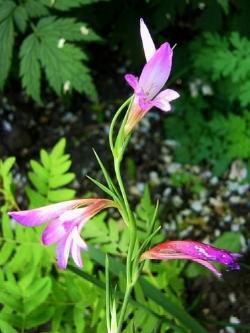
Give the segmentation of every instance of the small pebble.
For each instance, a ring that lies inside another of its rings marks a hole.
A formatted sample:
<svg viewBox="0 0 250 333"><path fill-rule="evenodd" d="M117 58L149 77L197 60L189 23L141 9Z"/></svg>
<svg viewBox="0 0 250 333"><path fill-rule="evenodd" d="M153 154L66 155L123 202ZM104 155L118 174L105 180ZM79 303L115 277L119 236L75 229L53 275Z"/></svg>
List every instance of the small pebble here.
<svg viewBox="0 0 250 333"><path fill-rule="evenodd" d="M191 208L196 212L198 213L202 211L202 205L200 201L193 201L191 204Z"/></svg>
<svg viewBox="0 0 250 333"><path fill-rule="evenodd" d="M180 207L183 203L183 201L180 196L176 195L172 197L172 201L175 207Z"/></svg>
<svg viewBox="0 0 250 333"><path fill-rule="evenodd" d="M229 301L233 304L236 302L236 297L235 293L231 292L228 294Z"/></svg>

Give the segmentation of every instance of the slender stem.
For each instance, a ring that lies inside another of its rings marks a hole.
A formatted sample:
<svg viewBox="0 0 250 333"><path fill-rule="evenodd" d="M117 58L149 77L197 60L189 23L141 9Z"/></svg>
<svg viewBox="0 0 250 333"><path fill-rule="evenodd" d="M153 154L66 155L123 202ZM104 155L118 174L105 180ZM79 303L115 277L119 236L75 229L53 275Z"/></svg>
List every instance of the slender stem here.
<svg viewBox="0 0 250 333"><path fill-rule="evenodd" d="M138 260L133 255L137 240L137 230L135 218L133 213L131 210L121 174L121 163L123 158L124 152L129 141L130 136L124 138L124 128L128 114L130 110L133 99L133 95L122 105L115 115L111 123L109 134L109 141L111 150L113 155L114 163L114 167L116 178L118 183L121 196L123 202L121 215L125 218L125 222L128 226L129 234L129 242L127 258L126 263L126 285L125 292L118 321L117 333L121 332L124 319L126 313L127 307L131 292L136 281L138 277ZM115 141L115 145L114 146L113 135L114 127L119 116L122 111L129 103L127 111L123 119Z"/></svg>
<svg viewBox="0 0 250 333"><path fill-rule="evenodd" d="M132 289L133 286L131 285L127 285L126 288L124 297L120 313L119 318L117 330L117 333L121 332L123 322L127 307L129 300L129 299Z"/></svg>
<svg viewBox="0 0 250 333"><path fill-rule="evenodd" d="M135 269L133 269L133 254L136 242L137 236L136 224L134 216L130 208L127 196L121 175L120 168L121 159L114 158L114 162L115 172L119 187L123 198L126 211L126 215L128 219L127 223L129 228L129 245L127 258L126 263L126 285L125 294L120 312L118 324L118 328L117 333L121 332L122 326L128 303L131 292L136 281L136 277L134 275Z"/></svg>
<svg viewBox="0 0 250 333"><path fill-rule="evenodd" d="M130 103L131 99L131 97L129 97L120 107L113 118L110 126L109 135L109 142L111 150L114 156L114 151L113 136L113 132L116 121L120 114L126 106Z"/></svg>

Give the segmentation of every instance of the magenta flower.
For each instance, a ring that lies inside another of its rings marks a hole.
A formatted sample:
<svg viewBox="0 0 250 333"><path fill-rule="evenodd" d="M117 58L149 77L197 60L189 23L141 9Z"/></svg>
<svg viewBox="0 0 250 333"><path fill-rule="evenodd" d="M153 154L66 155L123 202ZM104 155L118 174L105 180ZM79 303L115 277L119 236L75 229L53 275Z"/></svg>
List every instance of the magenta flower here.
<svg viewBox="0 0 250 333"><path fill-rule="evenodd" d="M42 243L45 245L49 245L57 243L57 249L56 249L58 265L60 268L65 269L67 264L70 253L76 265L82 267L81 249L86 250L87 246L80 236L81 230L88 220L105 208L114 206L114 202L110 200L92 198L94 199L79 199L53 204L47 206L29 210L9 212L9 216L21 224L26 226L33 227L47 222L47 226L43 232L42 237Z"/></svg>
<svg viewBox="0 0 250 333"><path fill-rule="evenodd" d="M150 109L154 106L164 111L170 111L171 108L170 103L172 100L176 99L180 96L176 91L169 89L164 90L160 92L168 79L172 65L172 56L173 52L168 42L163 43L156 51L153 41L147 28L142 19L140 21L140 31L145 55L147 62L143 69L139 79L132 74L125 75L125 78L128 83L134 90L134 95L135 93L133 104L131 108L125 128L125 133L128 134Z"/></svg>
<svg viewBox="0 0 250 333"><path fill-rule="evenodd" d="M231 269L236 270L240 269L240 267L236 260L242 256L237 253L235 253L196 241L167 241L159 244L142 254L141 259L155 259L162 260L181 259L185 259L194 261L204 266L210 270L220 278L221 274L210 262L217 262L227 266Z"/></svg>

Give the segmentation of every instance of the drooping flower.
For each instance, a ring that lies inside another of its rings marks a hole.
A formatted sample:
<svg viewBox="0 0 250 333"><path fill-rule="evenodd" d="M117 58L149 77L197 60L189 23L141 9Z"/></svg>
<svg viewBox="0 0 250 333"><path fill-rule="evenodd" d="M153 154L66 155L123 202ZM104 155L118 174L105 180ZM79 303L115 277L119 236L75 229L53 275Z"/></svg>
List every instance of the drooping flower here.
<svg viewBox="0 0 250 333"><path fill-rule="evenodd" d="M185 259L194 261L204 266L210 270L220 278L221 274L210 262L217 262L221 264L225 265L229 267L229 269L236 270L241 269L237 261L241 256L241 254L235 253L222 249L220 249L210 245L195 241L167 241L162 243L155 246L149 250L142 254L141 259L153 259L162 260L181 259Z"/></svg>
<svg viewBox="0 0 250 333"><path fill-rule="evenodd" d="M128 83L134 90L134 100L129 113L127 122L125 126L125 133L128 134L150 109L154 106L164 111L170 111L171 107L170 102L178 98L179 94L175 91L171 89L167 89L160 92L168 79L172 65L172 58L173 52L168 42L163 43L156 51L154 43L146 26L142 19L140 21L140 31L145 55L147 62L142 71L139 79L132 74L126 74L125 78Z"/></svg>
<svg viewBox="0 0 250 333"><path fill-rule="evenodd" d="M49 245L57 243L57 250L56 248L58 266L64 270L66 267L70 253L74 261L77 266L82 267L81 249L86 250L87 246L80 235L82 229L88 220L105 208L114 206L114 201L103 199L89 198L91 199L79 199L67 201L29 210L9 212L9 216L21 224L30 227L34 227L47 222L47 226L43 232L42 237L42 243L45 245Z"/></svg>

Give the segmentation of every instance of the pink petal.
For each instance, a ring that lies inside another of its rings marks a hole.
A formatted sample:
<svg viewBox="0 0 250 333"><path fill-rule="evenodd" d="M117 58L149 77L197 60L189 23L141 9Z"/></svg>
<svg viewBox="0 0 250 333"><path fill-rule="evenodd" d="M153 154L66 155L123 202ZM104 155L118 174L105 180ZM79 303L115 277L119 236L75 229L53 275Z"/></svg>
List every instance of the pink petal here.
<svg viewBox="0 0 250 333"><path fill-rule="evenodd" d="M137 77L136 77L132 74L126 74L125 77L125 79L130 86L135 90L136 90L138 85L138 81Z"/></svg>
<svg viewBox="0 0 250 333"><path fill-rule="evenodd" d="M199 259L197 259L193 258L192 260L204 266L211 271L218 277L221 277L222 275L211 263L205 260Z"/></svg>
<svg viewBox="0 0 250 333"><path fill-rule="evenodd" d="M171 106L169 102L167 100L161 99L161 98L157 96L152 102L153 105L163 111L166 112L171 110Z"/></svg>
<svg viewBox="0 0 250 333"><path fill-rule="evenodd" d="M58 265L61 269L65 269L67 265L68 261L69 253L71 248L72 240L72 236L70 232L69 234L62 239L61 240L58 245L56 250L57 254L57 257Z"/></svg>
<svg viewBox="0 0 250 333"><path fill-rule="evenodd" d="M69 210L60 215L59 220L60 218L61 223L65 223L68 222L72 223L75 221L77 222L82 219L86 217L86 212L88 211L88 207L83 207L85 208L81 208Z"/></svg>
<svg viewBox="0 0 250 333"><path fill-rule="evenodd" d="M72 231L72 238L74 243L78 245L77 246L85 250L87 250L87 245L80 236L79 231L77 227L74 227Z"/></svg>
<svg viewBox="0 0 250 333"><path fill-rule="evenodd" d="M81 255L81 251L80 247L78 247L76 243L73 240L71 247L71 253L73 260L77 266L81 268L83 265Z"/></svg>
<svg viewBox="0 0 250 333"><path fill-rule="evenodd" d="M36 226L51 220L57 217L61 214L69 209L74 207L81 203L83 201L80 199L78 200L72 200L54 204L34 209L21 211L17 211L9 212L9 216L18 222L24 225L29 226L31 227Z"/></svg>
<svg viewBox="0 0 250 333"><path fill-rule="evenodd" d="M176 99L180 97L179 93L174 90L170 89L168 89L161 91L156 97L156 98L160 97L158 98L164 99L169 102Z"/></svg>
<svg viewBox="0 0 250 333"><path fill-rule="evenodd" d="M44 245L49 245L57 242L65 236L67 232L62 223L59 219L58 219L51 221L43 232L42 237L42 241Z"/></svg>
<svg viewBox="0 0 250 333"><path fill-rule="evenodd" d="M142 18L140 20L140 32L144 50L145 56L147 62L151 59L154 54L156 50L155 46L148 29L144 22Z"/></svg>
<svg viewBox="0 0 250 333"><path fill-rule="evenodd" d="M144 67L142 71L141 75L139 79L139 85L148 99L151 99L159 92L166 82L169 76L171 70L172 62L172 49L168 43L164 43L154 54L152 58L149 61Z"/></svg>

